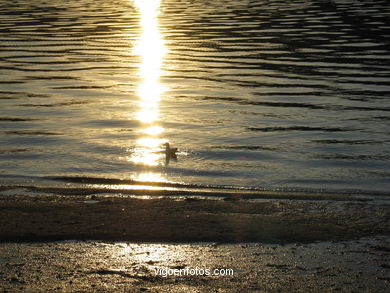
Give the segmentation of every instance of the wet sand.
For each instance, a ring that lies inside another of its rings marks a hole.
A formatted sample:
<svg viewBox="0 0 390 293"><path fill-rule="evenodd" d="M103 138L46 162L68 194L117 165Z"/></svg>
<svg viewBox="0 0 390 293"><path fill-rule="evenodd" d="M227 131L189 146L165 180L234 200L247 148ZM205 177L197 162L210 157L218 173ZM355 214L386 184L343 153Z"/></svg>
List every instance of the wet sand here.
<svg viewBox="0 0 390 293"><path fill-rule="evenodd" d="M0 286L4 292L379 292L390 292L390 251L389 238L377 237L358 241L326 242L307 244L272 245L262 244L235 244L231 245L201 244L143 244L100 242L75 242L21 243L0 244ZM164 276L155 274L157 269L195 270L233 269L233 275L218 276L214 275L200 275Z"/></svg>
<svg viewBox="0 0 390 293"><path fill-rule="evenodd" d="M108 195L58 196L41 194L29 195L21 194L3 195L0 199L0 287L5 292L222 292L324 292L332 291L356 292L385 292L389 290L390 254L390 210L387 202L370 201L298 200L264 199L256 202L243 200L164 198L141 199ZM233 268L234 276L173 276L163 277L154 271L159 268L165 269L218 268ZM58 240L77 240L63 242Z"/></svg>
<svg viewBox="0 0 390 293"><path fill-rule="evenodd" d="M0 241L50 241L74 239L79 240L99 240L145 242L230 242L250 242L283 243L357 239L363 237L390 234L390 205L373 202L342 201L268 200L253 202L242 200L210 200L159 198L145 200L141 199L98 196L38 196L14 196L2 196L0 200Z"/></svg>

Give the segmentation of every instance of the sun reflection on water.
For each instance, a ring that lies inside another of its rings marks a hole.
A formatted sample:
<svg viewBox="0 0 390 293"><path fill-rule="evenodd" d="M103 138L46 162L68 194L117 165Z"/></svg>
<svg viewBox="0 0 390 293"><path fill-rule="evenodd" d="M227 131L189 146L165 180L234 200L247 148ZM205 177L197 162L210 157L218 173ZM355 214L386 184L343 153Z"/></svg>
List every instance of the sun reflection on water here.
<svg viewBox="0 0 390 293"><path fill-rule="evenodd" d="M163 162L164 155L161 145L168 141L160 136L164 133L164 128L159 123L159 104L162 94L166 90L164 85L160 82L161 72L161 68L166 52L163 39L159 30L158 19L160 0L133 0L138 10L140 15L141 35L134 49L134 53L140 56L141 60L139 71L140 83L137 90L137 94L139 98L139 110L136 114L136 119L140 121L142 127L138 131L140 136L129 160L134 163L149 166L156 166ZM161 174L155 173L140 173L135 179L143 181L166 181ZM148 180L145 180L146 176Z"/></svg>

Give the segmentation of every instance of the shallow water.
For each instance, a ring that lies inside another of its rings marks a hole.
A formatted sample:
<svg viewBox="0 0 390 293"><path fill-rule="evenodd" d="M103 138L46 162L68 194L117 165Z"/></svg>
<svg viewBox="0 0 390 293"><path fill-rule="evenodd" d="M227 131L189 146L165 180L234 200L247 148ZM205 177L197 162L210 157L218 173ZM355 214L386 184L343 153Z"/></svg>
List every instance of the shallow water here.
<svg viewBox="0 0 390 293"><path fill-rule="evenodd" d="M248 186L270 189L389 191L390 186L390 69L389 28L390 7L383 1L362 1L348 0L326 1L207 1L195 0L143 1L117 0L73 1L15 0L0 3L0 68L2 75L0 83L0 180L2 184L19 183L48 176L77 176L177 182L188 184ZM168 141L179 149L178 160L166 160L162 144Z"/></svg>

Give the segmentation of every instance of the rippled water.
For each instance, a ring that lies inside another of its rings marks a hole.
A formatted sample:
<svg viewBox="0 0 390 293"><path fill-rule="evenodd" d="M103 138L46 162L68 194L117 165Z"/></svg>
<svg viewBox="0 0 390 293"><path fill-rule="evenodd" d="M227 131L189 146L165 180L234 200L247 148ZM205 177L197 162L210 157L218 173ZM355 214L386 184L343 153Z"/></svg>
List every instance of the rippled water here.
<svg viewBox="0 0 390 293"><path fill-rule="evenodd" d="M173 0L149 1L150 6L159 5L156 9L128 0L90 0L72 1L17 0L0 2L0 68L2 77L0 83L0 177L3 184L13 182L20 176L34 177L57 176L82 176L180 182L202 184L248 186L273 189L351 189L388 191L390 187L390 6L384 1L335 0L331 1ZM167 141L179 149L178 160L166 162L161 144Z"/></svg>

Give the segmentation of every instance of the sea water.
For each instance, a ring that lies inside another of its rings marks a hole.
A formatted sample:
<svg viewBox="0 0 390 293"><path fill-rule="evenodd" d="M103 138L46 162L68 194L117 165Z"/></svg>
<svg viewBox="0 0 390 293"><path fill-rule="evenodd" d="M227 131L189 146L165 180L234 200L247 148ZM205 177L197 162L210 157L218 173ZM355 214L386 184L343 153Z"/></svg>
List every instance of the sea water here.
<svg viewBox="0 0 390 293"><path fill-rule="evenodd" d="M249 187L274 190L307 190L388 192L390 187L390 8L386 1L331 0L327 1L311 0L274 1L234 0L152 0L148 1L116 0L17 0L0 2L0 178L2 185L56 176L131 179L136 180L222 186ZM166 141L173 148L178 148L177 159L164 151Z"/></svg>

